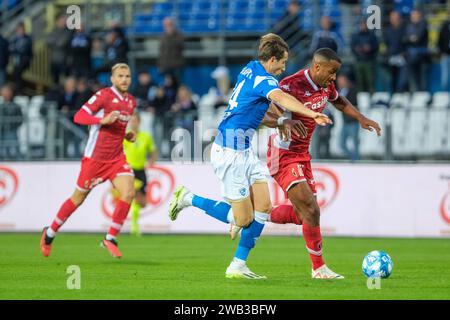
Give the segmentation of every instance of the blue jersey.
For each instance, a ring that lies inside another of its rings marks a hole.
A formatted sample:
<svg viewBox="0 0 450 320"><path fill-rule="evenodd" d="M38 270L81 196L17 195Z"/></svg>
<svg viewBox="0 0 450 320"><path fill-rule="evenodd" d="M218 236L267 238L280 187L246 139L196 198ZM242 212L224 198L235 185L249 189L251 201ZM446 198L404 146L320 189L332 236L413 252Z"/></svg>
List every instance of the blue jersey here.
<svg viewBox="0 0 450 320"><path fill-rule="evenodd" d="M249 149L251 141L265 114L268 109L270 102L268 95L275 90L279 90L278 83L275 77L268 73L259 61L252 61L243 68L238 77L237 82L229 101L228 107L218 128L218 134L215 141L219 145L237 150Z"/></svg>

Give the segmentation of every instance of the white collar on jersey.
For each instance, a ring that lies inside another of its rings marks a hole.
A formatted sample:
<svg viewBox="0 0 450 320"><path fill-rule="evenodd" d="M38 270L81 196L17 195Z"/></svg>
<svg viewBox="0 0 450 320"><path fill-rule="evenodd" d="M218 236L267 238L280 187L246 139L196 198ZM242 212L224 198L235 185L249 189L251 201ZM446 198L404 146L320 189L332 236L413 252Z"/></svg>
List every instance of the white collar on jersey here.
<svg viewBox="0 0 450 320"><path fill-rule="evenodd" d="M318 87L311 78L309 74L309 69L306 69L305 71L305 75L307 79L310 84L314 89L316 92L318 89Z"/></svg>
<svg viewBox="0 0 450 320"><path fill-rule="evenodd" d="M110 87L113 92L117 95L120 100L124 100L124 98L117 89L113 86Z"/></svg>

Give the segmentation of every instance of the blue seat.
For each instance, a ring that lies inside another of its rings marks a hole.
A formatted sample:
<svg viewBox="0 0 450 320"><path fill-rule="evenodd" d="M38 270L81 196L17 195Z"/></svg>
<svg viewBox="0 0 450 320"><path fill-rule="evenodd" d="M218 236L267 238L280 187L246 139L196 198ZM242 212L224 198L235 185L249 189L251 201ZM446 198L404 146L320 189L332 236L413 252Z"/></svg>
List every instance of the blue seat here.
<svg viewBox="0 0 450 320"><path fill-rule="evenodd" d="M169 14L173 11L174 7L174 4L171 2L158 2L153 4L152 9L153 12L161 13L165 13Z"/></svg>

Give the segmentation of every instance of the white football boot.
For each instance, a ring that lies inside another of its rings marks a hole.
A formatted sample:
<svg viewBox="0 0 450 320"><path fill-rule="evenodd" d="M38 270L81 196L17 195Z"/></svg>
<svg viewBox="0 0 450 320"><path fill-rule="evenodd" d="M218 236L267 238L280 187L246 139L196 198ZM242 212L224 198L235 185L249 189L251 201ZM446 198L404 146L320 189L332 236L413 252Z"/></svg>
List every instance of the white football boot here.
<svg viewBox="0 0 450 320"><path fill-rule="evenodd" d="M344 276L338 274L329 269L325 264L315 270L312 270L312 278L315 279L344 279Z"/></svg>
<svg viewBox="0 0 450 320"><path fill-rule="evenodd" d="M192 192L183 186L180 186L176 188L176 189L169 205L169 217L172 221L176 220L181 210L190 206L192 206L192 200L193 196Z"/></svg>
<svg viewBox="0 0 450 320"><path fill-rule="evenodd" d="M227 269L225 274L226 278L233 279L239 278L242 279L249 279L254 280L267 279L267 277L265 276L256 274L249 269L246 264L236 264L233 261Z"/></svg>

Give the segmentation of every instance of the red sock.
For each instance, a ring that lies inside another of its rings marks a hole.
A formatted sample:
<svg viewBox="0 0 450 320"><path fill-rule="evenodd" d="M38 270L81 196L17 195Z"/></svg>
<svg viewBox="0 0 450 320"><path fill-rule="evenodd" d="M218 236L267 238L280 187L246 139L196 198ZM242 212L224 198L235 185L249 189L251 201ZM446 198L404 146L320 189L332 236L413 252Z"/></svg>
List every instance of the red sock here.
<svg viewBox="0 0 450 320"><path fill-rule="evenodd" d="M322 257L322 239L320 230L320 226L313 227L303 223L303 236L306 243L306 246L309 253L314 270L325 264Z"/></svg>
<svg viewBox="0 0 450 320"><path fill-rule="evenodd" d="M130 204L122 200L118 200L113 214L111 227L109 229L108 234L113 237L116 237L120 230L128 214L130 208Z"/></svg>
<svg viewBox="0 0 450 320"><path fill-rule="evenodd" d="M59 229L70 216L76 209L77 208L70 198L63 203L58 212L56 217L51 225L51 229L56 233Z"/></svg>
<svg viewBox="0 0 450 320"><path fill-rule="evenodd" d="M302 223L302 221L298 219L297 215L293 206L291 205L281 205L272 209L270 216L270 221L277 224L284 224L291 223L299 225L303 224Z"/></svg>

